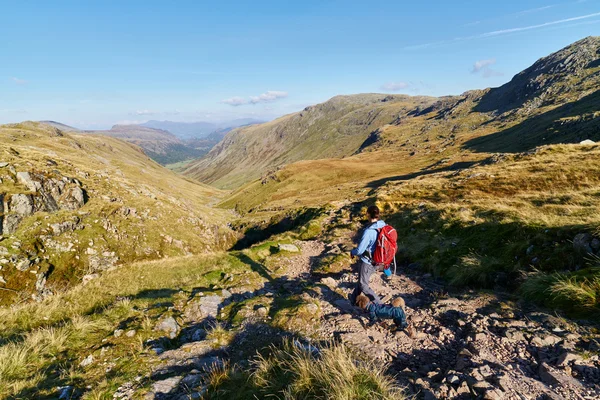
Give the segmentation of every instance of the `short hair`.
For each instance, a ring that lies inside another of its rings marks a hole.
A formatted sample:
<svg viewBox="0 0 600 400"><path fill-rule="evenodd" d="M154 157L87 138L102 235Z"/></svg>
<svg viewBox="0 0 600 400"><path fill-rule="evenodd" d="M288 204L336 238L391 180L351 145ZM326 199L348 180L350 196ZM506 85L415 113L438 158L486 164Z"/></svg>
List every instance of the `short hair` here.
<svg viewBox="0 0 600 400"><path fill-rule="evenodd" d="M371 219L379 218L380 214L380 210L379 209L377 206L374 205L369 207L368 206L367 213Z"/></svg>
<svg viewBox="0 0 600 400"><path fill-rule="evenodd" d="M404 308L405 306L405 302L403 298L401 297L396 297L392 302L392 306L395 307L399 307Z"/></svg>
<svg viewBox="0 0 600 400"><path fill-rule="evenodd" d="M356 297L356 305L362 309L365 309L368 305L370 302L369 298L363 294L362 293Z"/></svg>

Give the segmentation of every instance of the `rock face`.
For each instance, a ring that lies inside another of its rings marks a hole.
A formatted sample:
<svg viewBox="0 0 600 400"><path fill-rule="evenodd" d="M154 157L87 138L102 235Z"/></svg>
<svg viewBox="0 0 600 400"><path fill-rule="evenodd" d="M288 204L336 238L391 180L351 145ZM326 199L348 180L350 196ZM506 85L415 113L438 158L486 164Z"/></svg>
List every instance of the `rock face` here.
<svg viewBox="0 0 600 400"><path fill-rule="evenodd" d="M174 318L169 316L165 318L157 324L155 330L164 332L168 334L169 338L174 339L177 335L180 329L178 324Z"/></svg>
<svg viewBox="0 0 600 400"><path fill-rule="evenodd" d="M480 106L487 111L495 110L501 112L524 105L522 112L526 112L535 108L560 101L560 95L573 89L572 79L581 77L593 72L593 66L597 63L600 44L600 37L588 37L572 44L550 55L539 60L530 67L513 77L511 81L500 87L492 90L486 100Z"/></svg>
<svg viewBox="0 0 600 400"><path fill-rule="evenodd" d="M15 233L24 218L32 215L36 212L55 212L61 210L75 210L80 208L87 202L86 193L81 182L72 178L61 176L56 173L52 176L40 173L19 171L13 174L9 172L8 178L24 186L28 193L18 193L10 195L0 193L0 233L9 235Z"/></svg>

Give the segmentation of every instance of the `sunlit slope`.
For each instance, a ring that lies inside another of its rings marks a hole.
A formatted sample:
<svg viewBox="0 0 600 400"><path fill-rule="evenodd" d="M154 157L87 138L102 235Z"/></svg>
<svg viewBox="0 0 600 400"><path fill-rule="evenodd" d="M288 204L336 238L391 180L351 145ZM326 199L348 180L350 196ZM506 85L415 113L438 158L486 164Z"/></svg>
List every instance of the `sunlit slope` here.
<svg viewBox="0 0 600 400"><path fill-rule="evenodd" d="M433 98L398 95L361 94L349 96L337 96L324 103L308 107L302 111L267 123L233 130L204 158L190 165L185 174L206 183L225 188L235 188L260 177L269 171L296 161L348 156L359 150L371 132L397 119L399 115L404 115L417 107L426 107L433 102Z"/></svg>
<svg viewBox="0 0 600 400"><path fill-rule="evenodd" d="M458 96L443 97L426 106L418 106L372 132L359 148L360 154L342 159L310 160L289 164L236 191L223 205L245 211L264 208L289 207L295 204L317 204L321 201L332 201L342 199L359 199L387 181L404 180L442 170L459 170L504 153L525 152L542 145L564 143L578 143L586 139L599 140L600 134L600 38L589 37L541 59L500 88L470 91Z"/></svg>
<svg viewBox="0 0 600 400"><path fill-rule="evenodd" d="M120 140L99 136L66 134L51 126L35 123L0 126L0 172L2 205L0 223L4 241L0 242L1 286L7 289L0 292L3 302L34 294L42 297L67 283L80 280L86 274L93 274L134 260L159 258L166 256L209 251L227 246L232 237L226 226L229 212L210 207L222 197L218 190L182 178L149 159L139 148Z"/></svg>

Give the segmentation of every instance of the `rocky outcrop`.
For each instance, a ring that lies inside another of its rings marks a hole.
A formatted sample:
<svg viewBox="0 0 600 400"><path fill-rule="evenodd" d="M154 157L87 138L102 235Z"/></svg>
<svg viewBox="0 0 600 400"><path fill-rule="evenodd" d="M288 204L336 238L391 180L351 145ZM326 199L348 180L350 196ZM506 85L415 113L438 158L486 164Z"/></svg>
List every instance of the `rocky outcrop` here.
<svg viewBox="0 0 600 400"><path fill-rule="evenodd" d="M87 201L87 196L82 184L79 180L63 176L56 171L52 174L21 171L17 172L15 168L8 165L7 171L9 175L3 175L4 179L7 179L24 187L24 193L0 194L0 234L9 235L15 233L23 219L37 212L55 212L61 210L75 210L81 208Z"/></svg>

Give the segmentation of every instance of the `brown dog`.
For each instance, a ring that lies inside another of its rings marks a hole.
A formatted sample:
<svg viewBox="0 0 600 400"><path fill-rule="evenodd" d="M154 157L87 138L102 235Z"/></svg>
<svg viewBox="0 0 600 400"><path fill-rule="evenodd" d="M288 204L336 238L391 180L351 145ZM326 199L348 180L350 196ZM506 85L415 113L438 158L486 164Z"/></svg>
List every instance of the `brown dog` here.
<svg viewBox="0 0 600 400"><path fill-rule="evenodd" d="M366 308L370 302L369 298L365 295L361 293L356 299L356 304L358 307L362 309L366 309ZM392 306L395 307L400 307L404 309L405 307L405 302L402 297L396 297L392 302Z"/></svg>

